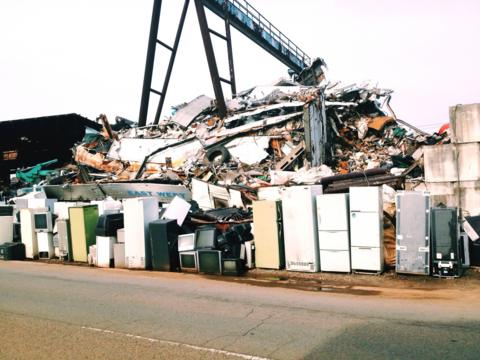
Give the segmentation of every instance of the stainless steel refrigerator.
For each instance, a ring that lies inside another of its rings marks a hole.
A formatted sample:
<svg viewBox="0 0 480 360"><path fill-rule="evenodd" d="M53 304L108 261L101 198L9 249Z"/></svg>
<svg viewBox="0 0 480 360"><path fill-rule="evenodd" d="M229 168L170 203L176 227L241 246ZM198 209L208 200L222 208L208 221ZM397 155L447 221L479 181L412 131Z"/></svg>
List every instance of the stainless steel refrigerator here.
<svg viewBox="0 0 480 360"><path fill-rule="evenodd" d="M420 191L398 191L396 197L396 272L413 274L426 275L430 275L430 196L428 192Z"/></svg>
<svg viewBox="0 0 480 360"><path fill-rule="evenodd" d="M320 257L320 267L321 271L332 272L351 272L350 251L349 224L349 194L325 194L316 196L318 233Z"/></svg>
<svg viewBox="0 0 480 360"><path fill-rule="evenodd" d="M292 271L317 272L320 270L320 263L318 245L318 236L316 206L316 196L322 193L322 185L314 185L312 186L302 186L282 187L281 190L284 236L286 269Z"/></svg>
<svg viewBox="0 0 480 360"><path fill-rule="evenodd" d="M352 270L381 273L384 267L383 230L383 199L381 187L350 187L350 229L351 251L351 260Z"/></svg>

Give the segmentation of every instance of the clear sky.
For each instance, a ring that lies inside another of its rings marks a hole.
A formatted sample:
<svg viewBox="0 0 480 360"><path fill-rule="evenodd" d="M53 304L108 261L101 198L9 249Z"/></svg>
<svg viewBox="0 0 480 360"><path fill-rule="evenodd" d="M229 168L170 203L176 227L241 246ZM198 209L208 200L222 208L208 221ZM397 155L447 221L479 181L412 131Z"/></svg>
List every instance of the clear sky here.
<svg viewBox="0 0 480 360"><path fill-rule="evenodd" d="M312 57L323 56L329 67L329 78L349 83L370 80L395 91L392 104L399 118L428 130L437 130L440 124L448 121L448 107L455 104L480 102L480 46L480 0L250 0L251 4ZM152 5L153 0L0 0L0 120L76 112L93 119L102 112L112 119L118 115L137 121L138 115ZM192 0L164 109L164 116L170 112L170 106L190 100L202 93L214 97L194 8ZM242 90L258 84L266 84L287 74L287 68L235 30L233 40L238 89ZM163 0L159 38L171 45L183 0ZM160 89L169 52L158 50L153 86ZM227 78L226 49L221 40L214 39L221 75ZM222 23L213 14L209 14L209 24L216 30L223 31Z"/></svg>

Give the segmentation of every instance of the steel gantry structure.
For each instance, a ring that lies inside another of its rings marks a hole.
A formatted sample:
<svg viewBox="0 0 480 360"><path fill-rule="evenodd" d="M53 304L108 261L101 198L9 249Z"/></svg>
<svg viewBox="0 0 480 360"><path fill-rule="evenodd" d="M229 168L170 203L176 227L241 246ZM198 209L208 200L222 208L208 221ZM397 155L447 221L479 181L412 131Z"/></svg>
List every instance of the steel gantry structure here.
<svg viewBox="0 0 480 360"><path fill-rule="evenodd" d="M284 64L297 74L312 64L311 58L245 0L193 0L196 11L215 95L217 108L219 116L224 117L227 111L221 83L230 84L232 95L234 98L237 92L235 78L231 33L232 26ZM139 117L139 126L146 126L151 93L157 94L160 98L155 113L154 124L158 124L164 104L176 56L190 1L185 0L183 6L173 45L169 45L158 39L158 31L161 12L162 0L154 0L152 14L146 61ZM158 45L170 50L170 57L161 90L152 89L152 81L156 48ZM229 68L229 79L220 76L210 35L214 35L226 42ZM209 28L205 8L210 10L225 22L225 35Z"/></svg>

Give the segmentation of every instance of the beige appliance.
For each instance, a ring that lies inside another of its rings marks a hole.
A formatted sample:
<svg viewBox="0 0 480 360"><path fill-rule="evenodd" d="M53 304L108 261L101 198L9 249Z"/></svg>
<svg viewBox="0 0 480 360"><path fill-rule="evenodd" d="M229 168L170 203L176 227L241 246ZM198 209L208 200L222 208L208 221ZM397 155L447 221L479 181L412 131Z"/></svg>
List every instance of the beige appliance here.
<svg viewBox="0 0 480 360"><path fill-rule="evenodd" d="M285 265L285 258L283 232L282 220L281 201L272 201L267 200L263 201L253 201L254 238L256 247L256 267L270 269L282 269Z"/></svg>

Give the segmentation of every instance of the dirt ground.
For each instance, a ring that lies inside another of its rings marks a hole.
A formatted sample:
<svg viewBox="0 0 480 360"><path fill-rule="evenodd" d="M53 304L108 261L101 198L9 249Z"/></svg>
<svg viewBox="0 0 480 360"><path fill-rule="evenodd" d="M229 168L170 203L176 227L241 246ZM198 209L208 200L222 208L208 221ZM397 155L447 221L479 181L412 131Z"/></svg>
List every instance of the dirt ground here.
<svg viewBox="0 0 480 360"><path fill-rule="evenodd" d="M360 274L328 273L324 272L316 273L308 273L279 270L255 269L249 270L242 276L193 275L212 280L245 284L254 286L283 288L317 292L325 292L341 294L378 296L396 298L423 299L446 299L455 297L460 293L464 296L480 298L480 268L476 267L467 268L462 278L441 278L428 276L397 274L393 269L387 270L381 274ZM63 264L67 266L89 266L84 263L70 263L57 260L40 260L47 263ZM156 272L145 272L155 277Z"/></svg>

